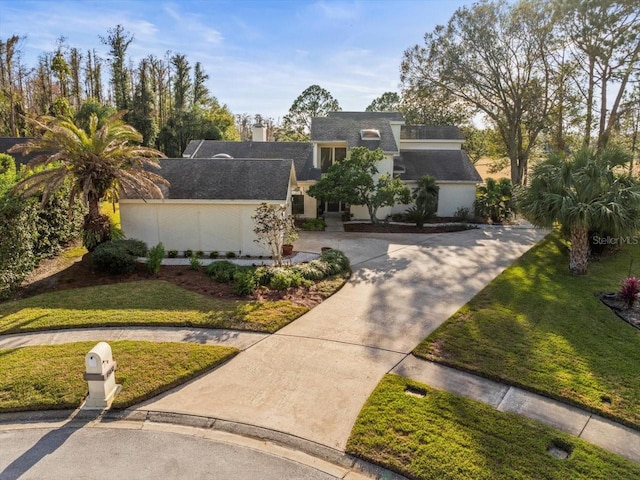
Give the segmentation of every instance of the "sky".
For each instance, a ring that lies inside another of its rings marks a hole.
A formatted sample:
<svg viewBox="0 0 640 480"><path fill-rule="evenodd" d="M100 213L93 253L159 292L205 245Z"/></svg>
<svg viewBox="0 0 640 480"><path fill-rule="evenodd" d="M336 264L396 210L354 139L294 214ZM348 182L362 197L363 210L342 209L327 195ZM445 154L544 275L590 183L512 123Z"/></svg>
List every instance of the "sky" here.
<svg viewBox="0 0 640 480"><path fill-rule="evenodd" d="M150 53L162 58L169 51L186 55L191 66L200 61L209 78L208 87L213 94L234 113L260 114L277 119L285 115L296 97L308 86L317 84L328 90L339 102L343 110L364 110L371 101L386 91L399 91L400 63L405 50L423 41L423 36L439 24L445 24L457 8L474 3L468 0L326 0L306 1L284 0L183 0L166 1L123 0L0 0L0 39L5 40L15 34L26 37L23 43L23 60L30 67L36 66L38 55L55 50L57 38L64 36L69 45L84 51L94 48L102 58L106 58L107 49L100 41L100 36L107 36L108 30L120 24L135 37L126 54L136 63Z"/></svg>

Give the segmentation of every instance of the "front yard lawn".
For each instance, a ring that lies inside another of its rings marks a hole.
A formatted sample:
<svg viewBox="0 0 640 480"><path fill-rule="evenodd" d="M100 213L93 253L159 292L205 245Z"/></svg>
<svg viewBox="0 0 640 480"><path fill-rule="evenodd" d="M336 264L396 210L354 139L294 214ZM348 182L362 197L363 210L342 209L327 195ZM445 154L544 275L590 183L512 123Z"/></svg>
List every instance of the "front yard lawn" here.
<svg viewBox="0 0 640 480"><path fill-rule="evenodd" d="M97 342L93 341L49 346L37 346L0 350L0 411L11 411L78 408L88 392L87 383L83 378L85 367L85 356ZM116 408L125 408L157 395L215 367L238 352L235 348L228 347L166 342L116 341L110 342L114 359L118 362L115 381L123 386L112 405Z"/></svg>
<svg viewBox="0 0 640 480"><path fill-rule="evenodd" d="M637 428L640 421L640 332L614 315L594 294L602 291L615 292L629 272L630 260L634 260L632 274L640 274L640 245L626 245L621 252L590 263L588 276L574 276L569 273L566 246L554 232L499 276L419 345L414 351L415 355L522 387L581 406Z"/></svg>
<svg viewBox="0 0 640 480"><path fill-rule="evenodd" d="M209 297L184 289L166 281L146 280L147 281L128 282L49 292L24 299L0 303L0 334L67 328L119 326L193 326L211 328L226 328L266 332L274 332L306 312L309 308L288 300L260 301Z"/></svg>
<svg viewBox="0 0 640 480"><path fill-rule="evenodd" d="M361 411L347 445L347 452L415 479L463 479L512 480L516 479L583 480L640 479L640 465L534 421L513 414L497 411L487 405L432 388L402 377L387 375L378 386ZM571 452L568 458L563 460L550 456L546 450L553 444ZM408 386L427 395L423 398L407 395L405 391Z"/></svg>

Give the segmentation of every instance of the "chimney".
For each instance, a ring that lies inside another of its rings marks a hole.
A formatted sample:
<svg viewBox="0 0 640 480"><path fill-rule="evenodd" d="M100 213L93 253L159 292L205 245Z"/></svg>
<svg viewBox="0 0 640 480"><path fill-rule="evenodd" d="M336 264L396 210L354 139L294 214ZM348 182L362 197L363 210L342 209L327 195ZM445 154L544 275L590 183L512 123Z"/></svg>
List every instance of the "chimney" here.
<svg viewBox="0 0 640 480"><path fill-rule="evenodd" d="M261 123L256 123L252 128L252 140L255 142L267 142L267 127Z"/></svg>

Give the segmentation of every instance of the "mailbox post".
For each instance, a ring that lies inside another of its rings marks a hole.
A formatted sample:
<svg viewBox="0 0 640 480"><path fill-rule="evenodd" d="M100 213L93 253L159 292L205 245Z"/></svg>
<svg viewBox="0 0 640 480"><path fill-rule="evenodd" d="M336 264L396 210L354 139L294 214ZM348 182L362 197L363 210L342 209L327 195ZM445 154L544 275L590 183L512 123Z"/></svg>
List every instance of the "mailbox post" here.
<svg viewBox="0 0 640 480"><path fill-rule="evenodd" d="M85 369L84 379L88 382L89 394L83 407L85 409L102 409L109 408L115 396L122 386L115 383L115 371L117 364L113 359L111 347L107 342L99 342L85 355Z"/></svg>

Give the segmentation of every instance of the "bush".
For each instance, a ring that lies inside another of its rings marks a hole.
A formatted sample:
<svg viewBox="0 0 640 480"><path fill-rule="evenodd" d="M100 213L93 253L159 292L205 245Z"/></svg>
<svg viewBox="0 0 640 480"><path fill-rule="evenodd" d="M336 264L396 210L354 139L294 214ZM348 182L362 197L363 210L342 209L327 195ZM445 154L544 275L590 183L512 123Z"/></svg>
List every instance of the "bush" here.
<svg viewBox="0 0 640 480"><path fill-rule="evenodd" d="M92 260L94 268L99 271L111 274L124 274L132 272L135 266L135 262L137 255L133 255L126 245L123 244L124 240L117 240L115 241L110 241L99 244L92 253Z"/></svg>
<svg viewBox="0 0 640 480"><path fill-rule="evenodd" d="M176 258L178 254L178 252L179 251L171 249L173 250L169 250L167 253L168 258Z"/></svg>
<svg viewBox="0 0 640 480"><path fill-rule="evenodd" d="M233 279L235 284L233 290L235 294L240 295L249 295L253 293L256 289L258 285L256 278L255 271L251 270L239 270L234 273Z"/></svg>
<svg viewBox="0 0 640 480"><path fill-rule="evenodd" d="M0 299L7 298L22 282L35 267L36 260L32 249L36 232L34 225L37 213L34 203L19 197L9 195L0 199Z"/></svg>
<svg viewBox="0 0 640 480"><path fill-rule="evenodd" d="M184 250L183 254L185 258L189 258L193 257L193 251L190 249L186 249L188 250Z"/></svg>
<svg viewBox="0 0 640 480"><path fill-rule="evenodd" d="M271 278L269 285L270 288L281 291L286 290L292 286L292 281L291 276L284 272L278 271L279 272L274 272Z"/></svg>
<svg viewBox="0 0 640 480"><path fill-rule="evenodd" d="M147 261L146 265L149 271L154 274L158 273L163 259L165 254L164 245L160 242L160 243L150 249L149 249Z"/></svg>
<svg viewBox="0 0 640 480"><path fill-rule="evenodd" d="M236 253L233 251L227 251L225 256L227 257L225 258L236 258Z"/></svg>
<svg viewBox="0 0 640 480"><path fill-rule="evenodd" d="M219 256L219 252L217 251L213 251L209 253L209 258L214 259L218 258Z"/></svg>
<svg viewBox="0 0 640 480"><path fill-rule="evenodd" d="M196 256L192 256L190 257L189 258L190 264L190 268L194 270L199 270L201 267L202 266L200 261L198 257Z"/></svg>
<svg viewBox="0 0 640 480"><path fill-rule="evenodd" d="M301 230L314 231L321 231L325 230L326 224L323 218L312 219L304 222L301 226Z"/></svg>
<svg viewBox="0 0 640 480"><path fill-rule="evenodd" d="M230 262L226 261L220 261L211 263L204 272L214 280L220 283L228 283L233 280L234 276L238 269L238 266Z"/></svg>
<svg viewBox="0 0 640 480"><path fill-rule="evenodd" d="M350 270L350 262L348 258L342 251L333 249L322 253L319 260L327 263L329 267L329 271L328 276L335 275L341 273L346 272Z"/></svg>
<svg viewBox="0 0 640 480"><path fill-rule="evenodd" d="M492 178L486 178L486 184L477 188L476 199L474 203L475 215L482 218L488 218L495 223L507 220L513 213L514 204L512 190L512 185L510 179L502 178L497 181Z"/></svg>
<svg viewBox="0 0 640 480"><path fill-rule="evenodd" d="M201 250L199 250L195 252L195 256L199 258L203 258L204 256L204 252Z"/></svg>
<svg viewBox="0 0 640 480"><path fill-rule="evenodd" d="M458 221L465 222L471 219L471 211L469 208L465 207L458 207L454 213L452 217Z"/></svg>
<svg viewBox="0 0 640 480"><path fill-rule="evenodd" d="M637 298L640 291L640 280L634 277L627 277L623 282L620 290L618 294L621 300L624 301L628 309L632 308Z"/></svg>

